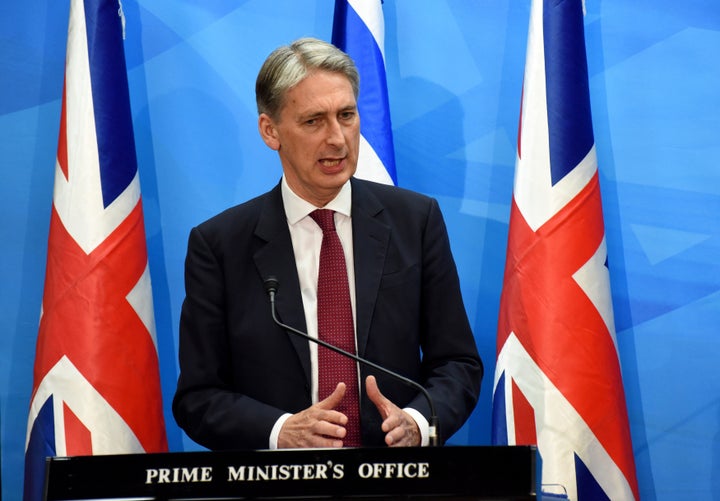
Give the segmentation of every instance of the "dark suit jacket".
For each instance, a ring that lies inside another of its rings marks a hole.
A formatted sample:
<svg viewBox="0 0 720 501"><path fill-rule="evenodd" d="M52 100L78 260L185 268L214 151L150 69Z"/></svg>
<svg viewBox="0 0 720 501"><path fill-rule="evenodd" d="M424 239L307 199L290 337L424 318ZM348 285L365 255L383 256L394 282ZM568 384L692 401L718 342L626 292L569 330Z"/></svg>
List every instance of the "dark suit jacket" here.
<svg viewBox="0 0 720 501"><path fill-rule="evenodd" d="M190 438L210 449L267 448L272 426L283 413L295 413L311 406L309 343L273 324L268 298L262 282L271 275L279 281L276 303L279 320L304 332L306 324L291 241L279 185L266 194L229 209L191 230L186 261L186 296L181 313L179 355L180 375L173 405L174 417ZM443 219L436 200L409 191L352 178L352 219L356 285L356 324L359 355L421 383L433 397L439 419L441 440L446 439L464 423L476 404L483 370L461 297L458 278ZM376 373L381 391L399 407L411 406L429 418L429 408L423 396L408 386ZM384 441L379 414L361 385L361 415L364 445L382 445ZM362 380L374 372L361 365Z"/></svg>

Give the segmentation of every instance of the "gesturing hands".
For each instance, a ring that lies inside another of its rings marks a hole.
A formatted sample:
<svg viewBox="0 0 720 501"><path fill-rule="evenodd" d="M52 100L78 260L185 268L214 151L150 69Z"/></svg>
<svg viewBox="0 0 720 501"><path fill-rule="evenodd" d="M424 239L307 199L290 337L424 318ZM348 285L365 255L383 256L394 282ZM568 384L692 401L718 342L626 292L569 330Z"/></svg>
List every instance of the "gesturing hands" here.
<svg viewBox="0 0 720 501"><path fill-rule="evenodd" d="M366 389L368 397L375 405L383 419L381 427L382 431L386 433L385 437L385 441L388 446L416 446L421 444L421 436L416 422L409 414L401 409L384 396L380 391L374 376L368 376L366 379Z"/></svg>
<svg viewBox="0 0 720 501"><path fill-rule="evenodd" d="M344 414L335 410L342 400L346 391L346 384L341 382L327 398L308 408L289 417L282 426L278 439L278 448L339 448L343 446L343 440L347 432L345 426L348 420ZM388 446L419 446L421 438L417 424L412 417L389 400L380 391L374 376L369 376L366 380L366 389L368 397L375 405L383 419L381 428L385 434L385 441Z"/></svg>
<svg viewBox="0 0 720 501"><path fill-rule="evenodd" d="M334 410L340 403L346 392L346 387L345 383L340 382L334 391L327 398L304 410L289 417L282 426L278 439L278 448L339 448L343 446L342 440L347 433L345 428L348 418L343 414Z"/></svg>

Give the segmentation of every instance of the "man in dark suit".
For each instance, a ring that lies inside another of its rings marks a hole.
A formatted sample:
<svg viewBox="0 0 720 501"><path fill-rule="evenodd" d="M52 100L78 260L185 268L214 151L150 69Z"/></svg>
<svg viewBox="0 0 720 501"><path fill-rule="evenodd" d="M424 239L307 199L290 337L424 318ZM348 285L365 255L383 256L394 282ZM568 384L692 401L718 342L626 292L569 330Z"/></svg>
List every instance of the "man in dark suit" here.
<svg viewBox="0 0 720 501"><path fill-rule="evenodd" d="M260 134L265 143L279 154L284 177L272 191L215 216L191 231L186 262L186 295L180 321L180 375L173 405L174 418L193 440L211 449L313 447L342 447L351 425L341 406L353 382L359 390L362 446L405 446L427 444L430 408L421 392L360 364L357 381L337 381L329 396L318 396L318 350L325 350L274 325L263 281L276 276L279 285L276 297L277 314L282 323L318 336L318 262L323 233L310 215L317 208L331 209L347 266L357 354L420 383L432 396L438 416L441 442L462 426L477 402L483 370L459 290L459 282L442 215L435 200L403 189L355 179L360 133L357 100L359 79L352 59L332 45L313 39L303 39L273 52L261 68L256 85Z"/></svg>

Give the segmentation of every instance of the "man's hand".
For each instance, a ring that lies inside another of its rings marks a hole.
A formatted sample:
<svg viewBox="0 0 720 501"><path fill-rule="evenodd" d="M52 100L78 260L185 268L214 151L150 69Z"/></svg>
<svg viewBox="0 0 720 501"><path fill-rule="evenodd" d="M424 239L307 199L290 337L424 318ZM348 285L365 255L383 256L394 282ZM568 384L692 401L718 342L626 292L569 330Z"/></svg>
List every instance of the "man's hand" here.
<svg viewBox="0 0 720 501"><path fill-rule="evenodd" d="M366 380L366 389L369 399L374 403L383 419L382 431L386 433L385 441L388 446L417 446L421 444L421 435L415 420L407 413L395 405L380 392L376 380L374 376L368 376Z"/></svg>
<svg viewBox="0 0 720 501"><path fill-rule="evenodd" d="M345 426L349 419L343 414L334 410L342 400L346 391L345 383L341 382L327 398L308 408L288 418L282 426L278 438L278 448L340 448L344 445L342 440L347 432Z"/></svg>

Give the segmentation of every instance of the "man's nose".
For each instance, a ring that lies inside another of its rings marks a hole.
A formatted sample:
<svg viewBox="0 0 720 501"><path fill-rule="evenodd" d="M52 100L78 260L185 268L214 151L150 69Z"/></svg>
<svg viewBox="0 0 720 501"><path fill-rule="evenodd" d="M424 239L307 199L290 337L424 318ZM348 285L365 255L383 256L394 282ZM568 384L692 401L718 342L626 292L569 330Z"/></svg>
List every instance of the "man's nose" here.
<svg viewBox="0 0 720 501"><path fill-rule="evenodd" d="M345 137L343 133L342 127L340 123L337 119L332 119L328 121L327 132L327 140L328 144L337 145L343 145L345 142Z"/></svg>

